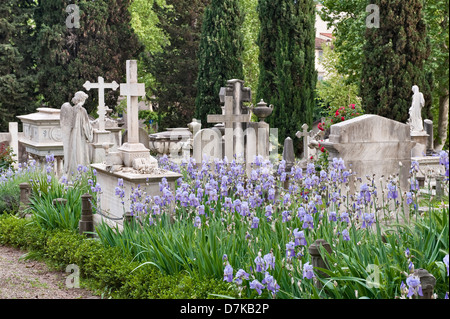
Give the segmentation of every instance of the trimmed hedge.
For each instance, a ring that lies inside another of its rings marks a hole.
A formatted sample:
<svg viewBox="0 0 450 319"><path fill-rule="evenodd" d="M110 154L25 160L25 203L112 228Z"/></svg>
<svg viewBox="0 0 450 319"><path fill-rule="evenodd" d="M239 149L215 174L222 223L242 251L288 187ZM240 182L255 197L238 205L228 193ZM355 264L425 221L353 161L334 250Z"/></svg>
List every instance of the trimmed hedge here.
<svg viewBox="0 0 450 319"><path fill-rule="evenodd" d="M218 298L210 294L225 295L238 299L238 292L232 285L214 278L200 280L190 277L187 273L182 273L176 276L164 275L155 266L147 265L137 268L141 264L132 260L132 256L125 256L116 248L103 246L98 240L89 238L68 230L62 230L44 231L28 220L5 214L0 216L0 244L12 246L30 251L33 256L41 258L57 269L64 271L66 266L70 264L76 264L80 270L80 277L89 289L106 292L107 297L117 298L138 299L203 299Z"/></svg>

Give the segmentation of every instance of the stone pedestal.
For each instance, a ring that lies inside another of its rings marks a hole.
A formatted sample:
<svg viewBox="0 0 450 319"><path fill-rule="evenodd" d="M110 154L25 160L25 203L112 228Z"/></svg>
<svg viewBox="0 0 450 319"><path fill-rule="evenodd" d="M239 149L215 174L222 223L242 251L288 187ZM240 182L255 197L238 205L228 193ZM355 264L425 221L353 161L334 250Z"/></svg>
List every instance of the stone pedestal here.
<svg viewBox="0 0 450 319"><path fill-rule="evenodd" d="M136 159L146 159L152 166L157 167L157 160L151 156L149 150L141 143L125 143L118 149L121 153L124 166L129 167L133 167Z"/></svg>
<svg viewBox="0 0 450 319"><path fill-rule="evenodd" d="M16 116L23 122L23 136L19 137L18 142L25 146L26 152L40 164L42 167L45 163L46 156L53 154L55 158L55 164L54 166L55 172L58 176L63 172L62 163L64 155L60 122L60 109L48 108L38 108L36 113L26 115Z"/></svg>
<svg viewBox="0 0 450 319"><path fill-rule="evenodd" d="M429 135L424 131L416 132L418 131L411 131L411 140L416 143L414 147L412 148L411 152L411 156L414 157L421 157L426 156L427 147L428 139Z"/></svg>
<svg viewBox="0 0 450 319"><path fill-rule="evenodd" d="M110 132L108 131L104 131L94 130L93 138L93 142L91 143L92 149L92 153L91 162L94 163L100 163L104 162L106 156L105 151L105 147L104 149L105 144L109 147L107 148L111 148L115 145L112 141L112 136Z"/></svg>
<svg viewBox="0 0 450 319"><path fill-rule="evenodd" d="M153 196L162 194L159 189L159 184L162 180L162 178L166 178L170 188L174 193L175 187L175 183L178 178L182 177L180 174L162 169L156 168L152 174L146 174L138 173L129 168L125 168L116 172L110 172L105 164L98 163L100 164L92 164L91 167L97 169L97 183L101 184L102 192L100 195L100 206L103 214L107 214L113 218L121 218L129 210L131 189L136 189L140 184L140 188L148 195ZM115 189L118 185L118 178L123 179L123 186L125 193L125 197L122 199L115 195ZM120 202L124 200L124 205Z"/></svg>

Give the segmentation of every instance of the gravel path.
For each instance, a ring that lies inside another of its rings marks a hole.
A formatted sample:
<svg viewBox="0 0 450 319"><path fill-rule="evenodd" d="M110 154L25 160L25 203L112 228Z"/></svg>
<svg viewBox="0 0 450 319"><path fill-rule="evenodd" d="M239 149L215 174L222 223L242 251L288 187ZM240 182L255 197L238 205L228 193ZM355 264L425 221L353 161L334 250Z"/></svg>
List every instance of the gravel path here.
<svg viewBox="0 0 450 319"><path fill-rule="evenodd" d="M80 288L66 288L66 279L69 273L53 271L49 270L45 263L31 260L18 259L25 254L25 252L15 248L0 245L0 299L97 299L100 297L92 295L90 291Z"/></svg>

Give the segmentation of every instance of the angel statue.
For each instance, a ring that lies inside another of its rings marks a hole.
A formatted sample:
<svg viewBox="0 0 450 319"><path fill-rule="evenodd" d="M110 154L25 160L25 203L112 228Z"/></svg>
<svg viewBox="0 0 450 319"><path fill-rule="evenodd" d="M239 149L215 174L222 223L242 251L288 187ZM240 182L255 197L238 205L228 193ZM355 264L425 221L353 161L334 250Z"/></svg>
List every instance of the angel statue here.
<svg viewBox="0 0 450 319"><path fill-rule="evenodd" d="M76 172L79 165L87 166L90 162L89 144L93 139L93 130L86 110L83 106L88 96L84 91L77 91L72 99L73 107L67 102L61 106L60 119L61 130L62 130L64 154L64 174L73 174Z"/></svg>

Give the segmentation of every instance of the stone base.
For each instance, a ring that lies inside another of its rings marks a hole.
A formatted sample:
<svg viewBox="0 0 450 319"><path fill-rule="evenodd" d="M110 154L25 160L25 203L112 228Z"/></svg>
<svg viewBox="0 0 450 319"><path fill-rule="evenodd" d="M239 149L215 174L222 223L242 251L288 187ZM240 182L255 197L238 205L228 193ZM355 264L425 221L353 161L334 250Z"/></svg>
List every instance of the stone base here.
<svg viewBox="0 0 450 319"><path fill-rule="evenodd" d="M151 156L149 150L141 143L125 143L117 150L122 153L122 159L125 167L133 167L133 161L136 159L146 159L149 165L154 166L152 167L157 167L157 160Z"/></svg>
<svg viewBox="0 0 450 319"><path fill-rule="evenodd" d="M427 143L429 135L424 131L417 132L415 131L411 131L411 140L416 143L414 147L412 148L411 152L411 156L414 157L422 157L426 155L427 147Z"/></svg>
<svg viewBox="0 0 450 319"><path fill-rule="evenodd" d="M91 164L91 167L97 169L97 183L99 183L102 189L100 196L100 206L103 215L107 215L113 218L119 218L123 217L124 213L129 211L131 201L130 200L131 188L136 189L139 185L142 191L146 193L144 197L148 195L152 197L156 195L160 195L162 194L159 189L159 184L163 178L166 178L172 192L174 193L176 180L182 176L177 173L157 168L156 168L152 174L142 174L136 173L132 168L126 168L113 172L109 172L106 164ZM115 195L115 189L118 185L118 178L123 179L123 188L125 192L125 197L122 199ZM112 220L121 225L122 221ZM120 203L123 199L124 204Z"/></svg>

